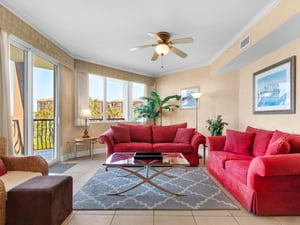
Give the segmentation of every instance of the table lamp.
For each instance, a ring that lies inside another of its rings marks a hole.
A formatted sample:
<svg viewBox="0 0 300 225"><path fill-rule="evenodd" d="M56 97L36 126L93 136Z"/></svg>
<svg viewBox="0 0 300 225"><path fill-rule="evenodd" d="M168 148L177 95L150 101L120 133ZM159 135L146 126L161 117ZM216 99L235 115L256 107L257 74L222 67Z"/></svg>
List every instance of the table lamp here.
<svg viewBox="0 0 300 225"><path fill-rule="evenodd" d="M82 109L80 113L80 117L85 119L85 126L84 135L81 137L85 138L89 138L87 127L87 122L88 118L91 118L92 117L91 112L92 111L88 108L86 109Z"/></svg>

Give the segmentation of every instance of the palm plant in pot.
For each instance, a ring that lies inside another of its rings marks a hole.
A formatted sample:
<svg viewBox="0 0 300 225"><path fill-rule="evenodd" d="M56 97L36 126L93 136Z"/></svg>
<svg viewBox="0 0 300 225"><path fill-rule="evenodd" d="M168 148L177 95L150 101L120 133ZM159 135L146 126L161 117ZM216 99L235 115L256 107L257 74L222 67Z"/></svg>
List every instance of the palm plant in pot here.
<svg viewBox="0 0 300 225"><path fill-rule="evenodd" d="M154 91L150 93L150 97L140 97L140 99L144 100L146 104L138 105L134 111L138 116L134 119L137 120L143 118L147 118L152 120L154 125L155 124L156 124L158 117L160 120L160 125L162 125L162 114L163 110L171 111L175 108L179 108L179 105L175 104L168 104L169 100L174 99L178 101L180 100L181 96L177 95L168 96L163 99L161 99L159 95L155 92Z"/></svg>

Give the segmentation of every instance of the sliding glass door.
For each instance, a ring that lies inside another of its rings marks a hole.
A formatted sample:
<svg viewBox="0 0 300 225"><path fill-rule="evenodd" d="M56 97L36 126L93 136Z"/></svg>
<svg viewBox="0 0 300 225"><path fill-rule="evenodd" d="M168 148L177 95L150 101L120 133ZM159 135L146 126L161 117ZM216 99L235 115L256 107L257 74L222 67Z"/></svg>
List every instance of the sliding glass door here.
<svg viewBox="0 0 300 225"><path fill-rule="evenodd" d="M57 64L42 54L37 53L13 41L10 46L10 70L12 113L12 126L14 137L14 149L16 155L39 155L45 158L50 165L58 160L58 147L57 120L57 103L56 99L57 93Z"/></svg>

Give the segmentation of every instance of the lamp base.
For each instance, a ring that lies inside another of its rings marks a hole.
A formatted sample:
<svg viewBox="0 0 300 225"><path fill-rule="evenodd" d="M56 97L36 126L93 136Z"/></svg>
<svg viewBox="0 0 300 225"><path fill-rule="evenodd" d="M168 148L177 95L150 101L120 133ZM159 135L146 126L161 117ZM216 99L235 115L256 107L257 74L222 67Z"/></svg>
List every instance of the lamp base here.
<svg viewBox="0 0 300 225"><path fill-rule="evenodd" d="M84 131L84 136L83 134L82 138L89 138L90 136L88 134L88 130L86 128Z"/></svg>

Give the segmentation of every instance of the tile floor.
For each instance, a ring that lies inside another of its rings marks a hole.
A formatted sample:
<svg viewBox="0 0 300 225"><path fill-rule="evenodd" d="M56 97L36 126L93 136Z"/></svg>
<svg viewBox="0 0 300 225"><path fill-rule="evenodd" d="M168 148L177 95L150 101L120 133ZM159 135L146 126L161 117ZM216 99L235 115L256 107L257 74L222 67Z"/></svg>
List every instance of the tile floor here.
<svg viewBox="0 0 300 225"><path fill-rule="evenodd" d="M174 210L170 211L164 210L115 210L81 211L75 211L64 221L63 225L224 225L300 225L300 216L277 216L259 217L247 212L243 207L239 205L235 199L227 192L225 191L232 200L237 203L242 210L181 210ZM92 159L88 158L82 158L67 162L76 162L77 164L73 167L63 174L72 176L74 184L73 189L74 194L84 185L102 164L105 156L101 154L96 156ZM199 166L204 167L202 159Z"/></svg>

